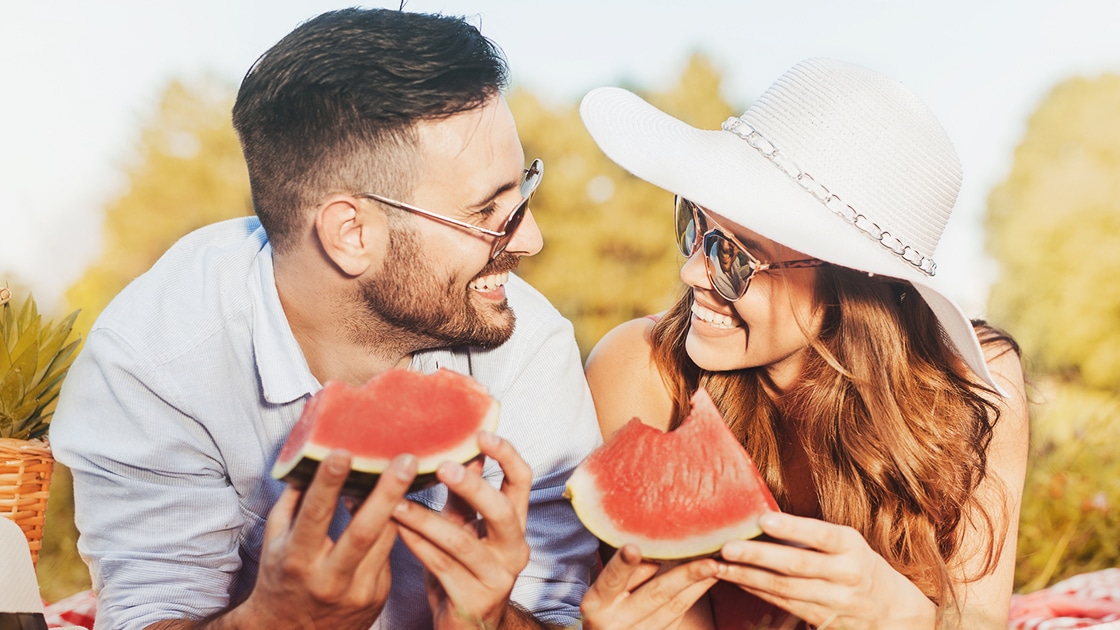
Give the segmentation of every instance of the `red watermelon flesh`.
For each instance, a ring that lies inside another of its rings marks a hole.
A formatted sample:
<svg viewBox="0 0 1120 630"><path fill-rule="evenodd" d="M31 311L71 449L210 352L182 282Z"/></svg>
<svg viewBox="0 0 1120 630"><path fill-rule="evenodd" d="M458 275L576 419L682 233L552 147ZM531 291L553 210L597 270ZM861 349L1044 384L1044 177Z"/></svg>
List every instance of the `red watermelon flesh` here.
<svg viewBox="0 0 1120 630"><path fill-rule="evenodd" d="M686 420L674 431L663 432L634 418L576 468L567 484L567 493L580 520L598 538L616 548L628 543L637 544L644 557L652 559L679 559L713 554L728 540L753 538L761 533L757 519L763 514L779 508L749 455L733 436L706 391L700 388L692 398L692 411Z"/></svg>
<svg viewBox="0 0 1120 630"><path fill-rule="evenodd" d="M392 369L373 378L363 386L356 387L340 382L330 382L307 401L300 418L290 432L273 468L272 476L300 487L307 485L321 461L333 448L344 448L352 453L351 471L343 490L344 494L365 497L394 457L407 452L417 457L418 476L413 490L435 483L435 470L444 461L466 462L480 455L477 437L479 430L495 431L499 415L499 403L471 377L441 368L430 375L402 369Z"/></svg>

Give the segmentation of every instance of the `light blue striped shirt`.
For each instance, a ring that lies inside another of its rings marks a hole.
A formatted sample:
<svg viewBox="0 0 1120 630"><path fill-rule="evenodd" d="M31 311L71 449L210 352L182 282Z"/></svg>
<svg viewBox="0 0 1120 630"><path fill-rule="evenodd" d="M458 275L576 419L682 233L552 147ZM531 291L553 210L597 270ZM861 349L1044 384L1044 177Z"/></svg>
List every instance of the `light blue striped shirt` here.
<svg viewBox="0 0 1120 630"><path fill-rule="evenodd" d="M129 285L99 317L65 383L51 430L53 452L73 473L79 548L99 592L97 628L140 629L160 619L204 616L246 596L255 582L265 519L284 485L268 474L307 397L319 389L283 313L275 285L270 246L255 217L213 224L182 238L148 272ZM562 491L571 470L601 439L570 323L525 282L511 275L506 294L518 320L511 340L491 351L467 347L425 352L413 356L412 368L428 372L444 366L474 376L502 403L498 433L511 442L535 472L526 533L532 556L511 597L548 623L578 624L578 607L595 565L596 540L580 525ZM432 626L419 563L399 541L392 553L392 592L376 628L427 628ZM441 485L411 496L438 510L447 490ZM336 537L346 526L349 515L340 506L330 532ZM483 475L497 487L501 470L489 459Z"/></svg>

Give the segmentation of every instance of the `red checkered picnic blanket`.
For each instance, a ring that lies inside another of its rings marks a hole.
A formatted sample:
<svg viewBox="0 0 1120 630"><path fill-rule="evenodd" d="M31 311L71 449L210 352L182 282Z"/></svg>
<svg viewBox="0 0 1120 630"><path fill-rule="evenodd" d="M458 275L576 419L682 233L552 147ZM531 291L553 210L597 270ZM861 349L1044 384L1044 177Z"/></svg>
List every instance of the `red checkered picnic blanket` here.
<svg viewBox="0 0 1120 630"><path fill-rule="evenodd" d="M1012 596L1009 630L1067 630L1089 628L1097 630L1120 630L1120 567L1078 575L1033 593ZM84 591L44 607L49 628L76 626L92 629L96 606L96 595L91 591Z"/></svg>
<svg viewBox="0 0 1120 630"><path fill-rule="evenodd" d="M1120 568L1112 568L1094 572L1080 574L1033 593L1012 596L1009 630L1060 630L1090 628L1120 628Z"/></svg>
<svg viewBox="0 0 1120 630"><path fill-rule="evenodd" d="M77 626L89 629L93 629L96 607L96 594L90 590L80 592L51 604L44 603L44 613L49 628L61 628Z"/></svg>

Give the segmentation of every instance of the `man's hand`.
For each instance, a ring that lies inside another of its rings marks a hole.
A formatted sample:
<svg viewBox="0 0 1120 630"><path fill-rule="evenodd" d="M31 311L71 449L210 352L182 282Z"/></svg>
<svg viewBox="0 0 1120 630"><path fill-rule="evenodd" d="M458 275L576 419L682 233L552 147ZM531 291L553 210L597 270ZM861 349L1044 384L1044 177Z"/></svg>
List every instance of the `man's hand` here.
<svg viewBox="0 0 1120 630"><path fill-rule="evenodd" d="M450 491L443 513L436 513L409 502L401 502L393 516L400 525L400 537L426 569L429 602L432 608L435 627L442 630L464 628L532 627L533 620L527 620L509 605L509 597L516 579L529 561L529 549L525 536L529 496L532 483L532 471L511 444L485 431L478 437L482 453L496 461L505 473L500 490L493 489L481 476L481 459L468 466L447 462L440 466L436 474Z"/></svg>
<svg viewBox="0 0 1120 630"><path fill-rule="evenodd" d="M248 599L217 622L215 627L262 628L294 627L367 630L378 617L388 596L391 580L388 556L399 529L391 518L394 509L402 500L416 474L415 457L403 455L394 459L370 495L354 514L350 523L336 543L327 536L341 488L350 468L350 454L336 449L320 465L310 486L303 492L286 488L270 513L265 528L260 567L256 586Z"/></svg>

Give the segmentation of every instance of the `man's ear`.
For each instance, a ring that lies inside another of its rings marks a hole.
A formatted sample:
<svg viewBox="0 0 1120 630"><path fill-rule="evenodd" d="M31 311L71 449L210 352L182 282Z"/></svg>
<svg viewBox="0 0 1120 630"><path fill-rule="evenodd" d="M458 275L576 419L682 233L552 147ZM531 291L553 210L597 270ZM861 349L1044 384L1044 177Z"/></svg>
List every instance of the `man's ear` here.
<svg viewBox="0 0 1120 630"><path fill-rule="evenodd" d="M324 252L343 273L351 277L362 275L372 265L374 242L382 237L381 230L367 223L369 214L364 212L353 197L341 195L333 195L320 207L315 219L315 226L318 239Z"/></svg>

